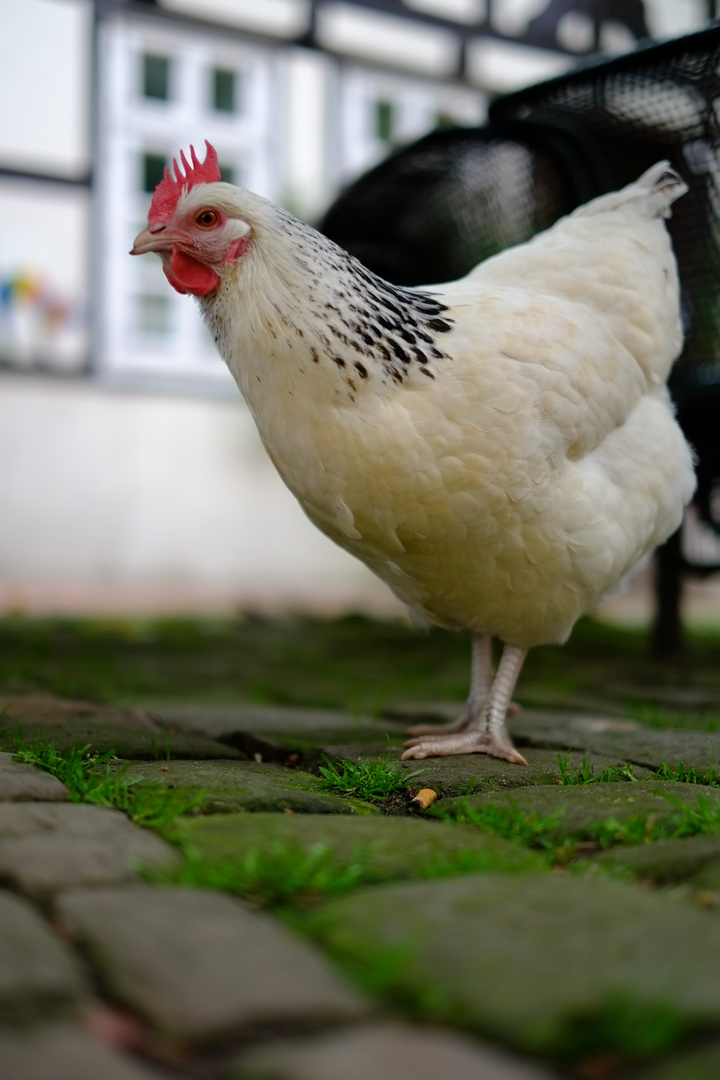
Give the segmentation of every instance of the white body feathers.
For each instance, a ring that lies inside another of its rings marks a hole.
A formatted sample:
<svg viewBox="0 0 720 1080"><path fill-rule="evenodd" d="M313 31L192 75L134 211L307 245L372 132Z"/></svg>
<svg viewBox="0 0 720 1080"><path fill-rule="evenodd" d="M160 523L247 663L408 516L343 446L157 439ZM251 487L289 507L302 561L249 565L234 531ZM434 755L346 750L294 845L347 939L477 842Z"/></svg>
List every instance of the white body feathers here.
<svg viewBox="0 0 720 1080"><path fill-rule="evenodd" d="M674 418L664 383L682 344L676 265L662 217L685 186L661 163L623 191L594 200L531 241L486 261L460 281L416 290L394 288L376 278L325 238L258 197L223 184L199 185L182 198L226 205L251 225L251 245L215 291L199 301L217 343L252 411L265 446L285 482L318 527L368 565L405 603L439 625L488 633L519 647L565 640L577 618L677 528L695 486L691 453Z"/></svg>

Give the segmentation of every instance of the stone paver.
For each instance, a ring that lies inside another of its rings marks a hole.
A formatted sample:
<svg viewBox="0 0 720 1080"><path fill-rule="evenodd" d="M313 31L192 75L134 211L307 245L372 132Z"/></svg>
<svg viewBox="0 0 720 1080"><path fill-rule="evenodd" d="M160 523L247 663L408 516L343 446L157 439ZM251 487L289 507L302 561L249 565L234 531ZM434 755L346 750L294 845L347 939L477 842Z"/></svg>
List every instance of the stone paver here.
<svg viewBox="0 0 720 1080"><path fill-rule="evenodd" d="M523 876L470 875L421 884L383 885L362 890L301 916L303 927L317 940L359 972L381 971L385 1000L413 1002L420 1015L472 1029L530 1051L561 1052L579 1031L608 1028L608 1012L621 1001L624 1014L652 1015L654 1009L668 1010L689 1026L720 1023L720 921L710 913L630 884L578 877L567 873Z"/></svg>
<svg viewBox="0 0 720 1080"><path fill-rule="evenodd" d="M37 800L50 801L64 801L69 797L68 790L61 781L33 765L12 761L12 753L0 752L0 802Z"/></svg>
<svg viewBox="0 0 720 1080"><path fill-rule="evenodd" d="M326 740L329 734L336 742L343 734L351 743L357 738L384 738L386 731L399 733L402 729L397 722L360 717L338 710L256 705L231 706L213 705L174 704L158 707L157 712L165 722L180 731L215 738L226 738L236 733L248 733L259 736L286 740L295 738Z"/></svg>
<svg viewBox="0 0 720 1080"><path fill-rule="evenodd" d="M389 748L399 749L403 742L402 726L387 720L354 715L336 710L316 709L276 706L229 706L171 705L160 707L160 714L172 729L195 734L200 733L217 739L224 745L236 747L243 755L253 758L256 753L261 753L264 760L285 763L290 754L299 754L303 764L318 764L329 746L344 745L368 750L372 753L387 754Z"/></svg>
<svg viewBox="0 0 720 1080"><path fill-rule="evenodd" d="M125 816L105 807L88 804L70 803L59 804L44 802L35 802L24 804L10 804L0 805L0 844L10 839L15 839L48 832L67 831L78 837L93 836L97 834L100 825L121 818L126 821Z"/></svg>
<svg viewBox="0 0 720 1080"><path fill-rule="evenodd" d="M84 889L63 894L57 902L57 915L70 934L87 951L112 993L142 1014L162 1032L185 1040L203 1041L221 1037L264 1023L340 1020L361 1015L361 1001L320 954L271 917L252 911L231 896L191 889L131 885L121 889Z"/></svg>
<svg viewBox="0 0 720 1080"><path fill-rule="evenodd" d="M509 730L520 746L533 746L557 749L563 751L569 748L604 758L609 763L629 763L655 770L665 762L674 766L682 761L699 769L705 769L717 764L720 759L720 734L668 729L651 729L630 721L577 716L564 717L560 714L528 710L509 721Z"/></svg>
<svg viewBox="0 0 720 1080"><path fill-rule="evenodd" d="M372 814L376 812L373 806L362 800L341 798L321 789L318 777L303 771L271 764L241 761L176 761L168 762L147 762L132 765L125 775L130 779L141 777L155 784L174 789L189 796L197 795L199 788L206 792L200 809L205 813L215 814L236 811L269 811L280 812L286 810L303 813L326 814Z"/></svg>
<svg viewBox="0 0 720 1080"><path fill-rule="evenodd" d="M378 879L420 877L467 868L502 871L512 873L543 869L541 856L527 849L469 826L448 824L402 817L335 817L312 815L284 815L256 813L193 818L178 822L177 833L211 861L230 863L242 861L250 851L270 851L286 846L305 855L323 846L340 866L362 865L370 876Z"/></svg>
<svg viewBox="0 0 720 1080"><path fill-rule="evenodd" d="M0 804L0 879L38 900L44 900L59 890L84 885L98 885L134 880L138 866L156 867L176 865L180 860L175 851L156 835L134 824L123 813L99 806L67 804Z"/></svg>
<svg viewBox="0 0 720 1080"><path fill-rule="evenodd" d="M4 1080L163 1080L161 1074L141 1064L70 1027L54 1026L27 1031L0 1032L0 1074Z"/></svg>
<svg viewBox="0 0 720 1080"><path fill-rule="evenodd" d="M653 769L659 768L665 762L674 767L681 763L702 770L717 766L720 756L720 733L681 732L669 730L640 729L634 732L610 732L591 735L587 741L587 751L608 756L608 760L615 756L621 756L627 761Z"/></svg>
<svg viewBox="0 0 720 1080"><path fill-rule="evenodd" d="M663 841L647 844L614 847L593 857L593 862L601 865L625 869L642 878L651 880L662 885L696 880L701 887L720 887L720 836L695 836L681 839Z"/></svg>
<svg viewBox="0 0 720 1080"><path fill-rule="evenodd" d="M80 723L95 722L135 726L142 725L150 728L161 727L154 723L151 717L136 710L129 710L101 704L92 701L57 697L53 694L37 691L8 693L0 691L0 711L6 710L0 721L0 726L10 730L26 724L47 723L59 728Z"/></svg>
<svg viewBox="0 0 720 1080"><path fill-rule="evenodd" d="M62 750L73 744L116 750L129 775L189 796L205 790L204 816L181 818L172 835L198 851L210 865L244 865L250 852L303 856L324 851L341 872L355 866L369 884L335 900L303 897L293 915L295 930L226 893L137 883L137 867L177 864L180 856L165 842L106 807L72 804L59 782L0 753L0 878L53 914L48 923L22 898L0 890L0 1075L11 1080L157 1080L166 1069L67 1025L86 1009L94 986L110 999L111 1027L100 1034L129 1046L160 1049L173 1076L236 1080L411 1080L428 1074L481 1080L549 1080L551 1067L505 1054L498 1046L562 1059L570 1045L592 1046L595 1031L605 1054L618 1007L632 1035L665 1009L679 1028L716 1029L720 1023L720 837L704 836L581 852L605 870L551 872L539 853L470 826L437 821L463 795L474 807L497 803L546 818L563 809L550 840L591 837L598 822L650 814L655 822L676 812L663 793L686 802L720 799L720 790L651 780L662 760L705 768L719 761L720 734L649 729L620 715L573 711L526 709L509 725L530 766L524 769L480 755L408 762L411 788L431 787L441 796L428 813L412 812L404 802L376 806L327 793L307 770L328 756L356 761L398 758L407 723L456 715L459 705L400 711L392 718L355 717L338 711L267 706L173 706L128 710L25 694L7 715L0 747L13 749L12 726L20 723L27 744L44 737ZM719 1046L689 1043L644 1066L630 1054L623 1076L631 1080L711 1080L720 1074ZM559 787L558 754L569 752L568 766L634 763L640 782ZM358 977L390 1019L368 1020L371 1007L328 961L327 952ZM423 1026L392 1021L395 1006L432 1022ZM591 1076L593 1060L567 1066ZM490 1048L457 1028L494 1040ZM606 870L627 872L611 881Z"/></svg>
<svg viewBox="0 0 720 1080"><path fill-rule="evenodd" d="M113 721L80 719L75 721L66 716L62 721L33 721L28 718L22 727L23 740L30 747L39 742L52 742L58 751L65 752L73 746L83 747L88 744L93 752L104 753L111 749L120 758L131 760L165 760L167 751L165 733L147 727L130 717ZM248 758L248 753L199 735L175 734L170 732L167 737L171 757L178 759L212 759L221 758L237 760ZM7 751L14 747L14 730L6 726L5 733L0 739L0 746Z"/></svg>
<svg viewBox="0 0 720 1080"><path fill-rule="evenodd" d="M523 788L510 792L497 792L471 796L466 800L448 799L443 801L440 808L451 812L464 804L472 808L481 809L491 804L536 815L544 819L557 815L557 823L545 833L551 840L567 836L582 838L597 824L612 819L621 823L636 815L652 815L657 824L679 813L673 800L695 807L700 799L709 799L716 804L720 799L720 788L667 781L644 780L635 782L618 782L594 783L578 786L562 786Z"/></svg>
<svg viewBox="0 0 720 1080"><path fill-rule="evenodd" d="M435 1077L439 1080L550 1080L550 1073L540 1067L515 1060L509 1056L475 1043L455 1033L397 1024L379 1024L335 1034L271 1046L242 1055L227 1071L227 1080L367 1080L417 1080L421 1077Z"/></svg>
<svg viewBox="0 0 720 1080"><path fill-rule="evenodd" d="M645 730L635 721L619 716L549 709L524 709L508 720L508 728L514 739L524 746L533 745L564 750L573 747L582 751L591 738L606 735L620 735Z"/></svg>
<svg viewBox="0 0 720 1080"><path fill-rule="evenodd" d="M49 928L28 902L0 889L0 1022L27 1022L33 1020L46 1019L72 1012L84 1001L88 991L80 964L72 952Z"/></svg>

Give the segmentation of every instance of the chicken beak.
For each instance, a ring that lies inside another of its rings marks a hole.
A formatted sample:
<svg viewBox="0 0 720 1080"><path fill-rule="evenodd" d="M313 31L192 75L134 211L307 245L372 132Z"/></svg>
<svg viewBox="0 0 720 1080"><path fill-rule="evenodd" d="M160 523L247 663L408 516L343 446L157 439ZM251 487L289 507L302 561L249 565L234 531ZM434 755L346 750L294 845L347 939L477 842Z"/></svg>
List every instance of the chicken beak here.
<svg viewBox="0 0 720 1080"><path fill-rule="evenodd" d="M139 255L151 252L159 252L166 251L171 249L173 240L164 229L161 230L156 227L155 231L147 228L140 232L135 239L133 247L130 252L131 255Z"/></svg>

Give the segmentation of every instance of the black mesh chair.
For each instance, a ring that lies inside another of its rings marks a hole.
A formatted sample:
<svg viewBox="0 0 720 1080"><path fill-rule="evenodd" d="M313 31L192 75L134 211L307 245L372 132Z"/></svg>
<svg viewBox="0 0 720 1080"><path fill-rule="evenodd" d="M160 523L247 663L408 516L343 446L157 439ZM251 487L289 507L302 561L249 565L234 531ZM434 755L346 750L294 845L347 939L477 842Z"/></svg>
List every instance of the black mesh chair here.
<svg viewBox="0 0 720 1080"><path fill-rule="evenodd" d="M679 600L683 572L706 574L720 570L720 188L720 24L705 31L658 45L644 46L625 56L584 66L563 77L524 90L494 102L486 127L440 129L395 153L350 186L329 209L318 227L375 271L397 284L418 284L455 279L498 250L524 241L591 197L626 185L657 160L668 159L689 184L690 192L674 206L670 227L680 270L686 343L670 380L679 419L698 456L698 491L695 502L695 526L715 540L699 544L680 531L658 554L658 607L654 638L657 651L669 655L681 645Z"/></svg>

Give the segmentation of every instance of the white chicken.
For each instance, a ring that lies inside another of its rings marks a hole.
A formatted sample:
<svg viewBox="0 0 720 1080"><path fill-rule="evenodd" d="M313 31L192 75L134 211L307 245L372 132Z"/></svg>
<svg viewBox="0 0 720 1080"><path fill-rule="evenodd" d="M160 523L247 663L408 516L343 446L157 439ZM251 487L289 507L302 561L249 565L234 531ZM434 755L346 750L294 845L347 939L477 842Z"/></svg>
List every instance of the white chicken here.
<svg viewBox="0 0 720 1080"><path fill-rule="evenodd" d="M527 649L535 645L565 642L576 620L677 528L694 489L692 454L675 420L665 383L682 343L676 265L664 222L671 203L687 189L666 163L658 163L632 185L586 204L531 241L489 259L459 281L413 289L391 286L320 234L263 198L220 181L215 151L208 143L206 161L182 158L156 189L146 229L136 238L132 253L158 252L172 287L196 296L218 348L253 413L262 441L284 481L317 527L369 566L409 607L440 627L470 630L474 638L471 689L465 713L448 728L414 728L403 758L478 752L525 764L506 732L505 718ZM497 674L491 679L490 636L505 643Z"/></svg>

